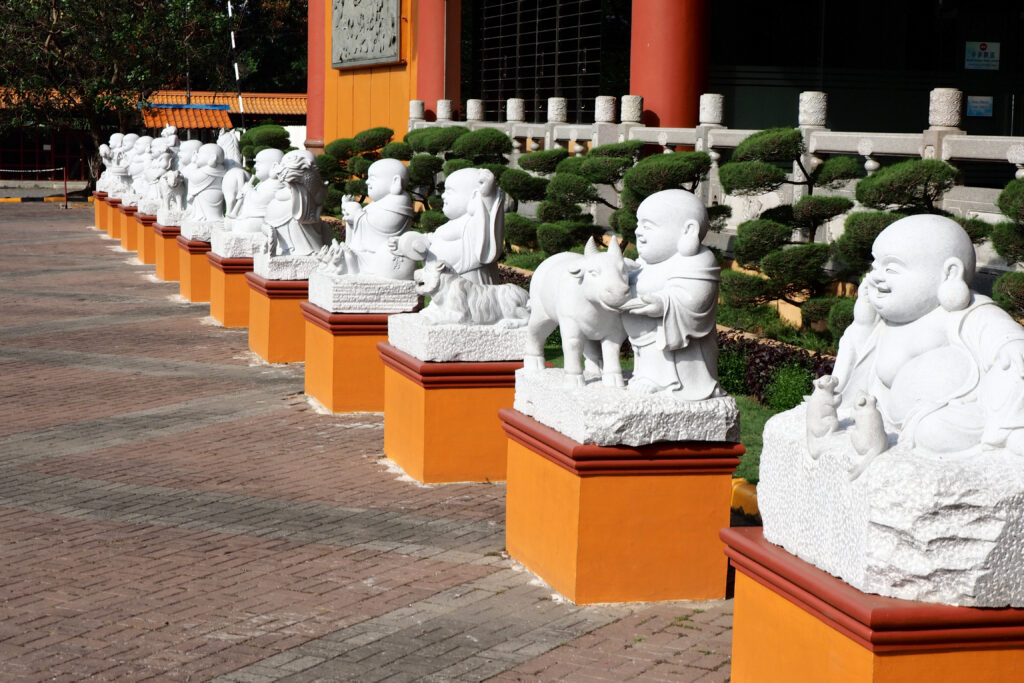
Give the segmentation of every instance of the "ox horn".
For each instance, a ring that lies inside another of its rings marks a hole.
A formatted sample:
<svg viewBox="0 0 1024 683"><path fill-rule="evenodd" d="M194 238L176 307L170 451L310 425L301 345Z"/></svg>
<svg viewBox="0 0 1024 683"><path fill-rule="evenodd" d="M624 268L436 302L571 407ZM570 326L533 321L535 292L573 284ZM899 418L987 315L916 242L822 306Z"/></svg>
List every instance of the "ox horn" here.
<svg viewBox="0 0 1024 683"><path fill-rule="evenodd" d="M600 253L595 240L593 236L591 236L586 243L584 252L584 256L588 257L596 255Z"/></svg>

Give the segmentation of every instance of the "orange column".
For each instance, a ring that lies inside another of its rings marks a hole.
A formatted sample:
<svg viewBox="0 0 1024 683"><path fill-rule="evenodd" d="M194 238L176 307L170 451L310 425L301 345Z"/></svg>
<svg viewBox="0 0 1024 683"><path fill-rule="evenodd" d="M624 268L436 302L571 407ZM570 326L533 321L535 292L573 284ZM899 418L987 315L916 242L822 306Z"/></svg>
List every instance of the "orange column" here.
<svg viewBox="0 0 1024 683"><path fill-rule="evenodd" d="M325 144L324 135L325 105L326 52L329 48L326 33L327 28L324 21L325 9L325 0L309 0L308 7L307 99L306 128L307 132L304 146L315 154L322 152Z"/></svg>
<svg viewBox="0 0 1024 683"><path fill-rule="evenodd" d="M710 12L708 0L644 0L632 2L630 93L644 97L644 124L651 126L674 127L692 127L698 124L699 97L706 89L708 73L708 37Z"/></svg>
<svg viewBox="0 0 1024 683"><path fill-rule="evenodd" d="M430 120L436 116L436 102L440 99L452 99L457 110L459 101L461 26L461 2L454 0L420 0L416 11L415 42L414 47L417 61L416 90L417 99L423 100Z"/></svg>

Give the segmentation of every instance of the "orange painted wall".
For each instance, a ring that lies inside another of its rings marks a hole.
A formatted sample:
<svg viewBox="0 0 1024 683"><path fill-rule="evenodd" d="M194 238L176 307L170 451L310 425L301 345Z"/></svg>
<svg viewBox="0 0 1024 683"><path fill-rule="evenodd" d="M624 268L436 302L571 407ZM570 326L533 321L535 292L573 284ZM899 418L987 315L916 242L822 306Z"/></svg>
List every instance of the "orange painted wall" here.
<svg viewBox="0 0 1024 683"><path fill-rule="evenodd" d="M324 19L327 30L323 57L325 61L324 106L324 139L326 143L342 137L350 137L365 129L378 126L386 126L394 130L398 139L406 132L408 123L409 101L416 98L417 65L415 38L416 12L414 0L402 0L401 44L400 51L404 64L367 67L339 70L331 66L331 2L324 2Z"/></svg>

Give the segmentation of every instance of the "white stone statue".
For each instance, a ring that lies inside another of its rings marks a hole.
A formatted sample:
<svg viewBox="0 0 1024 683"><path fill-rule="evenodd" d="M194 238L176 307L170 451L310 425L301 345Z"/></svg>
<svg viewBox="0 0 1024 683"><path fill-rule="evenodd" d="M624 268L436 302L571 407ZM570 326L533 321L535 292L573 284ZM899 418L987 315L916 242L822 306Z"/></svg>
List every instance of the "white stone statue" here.
<svg viewBox="0 0 1024 683"><path fill-rule="evenodd" d="M347 226L344 243L335 242L321 253L325 271L340 274L362 274L397 280L411 280L416 265L414 260L391 251L389 243L408 231L414 213L413 202L406 189L409 179L408 169L402 162L394 159L380 159L368 168L367 191L371 202L366 208L346 195L342 202L342 212Z"/></svg>
<svg viewBox="0 0 1024 683"><path fill-rule="evenodd" d="M320 214L326 192L313 155L305 150L294 150L285 154L271 172L271 178L281 182L282 187L276 191L274 198L267 206L262 231L270 237L264 250L271 256L300 256L315 255L330 237L329 230L321 223Z"/></svg>
<svg viewBox="0 0 1024 683"><path fill-rule="evenodd" d="M224 152L224 163L226 170L222 182L222 189L224 196L225 207L224 216L229 217L236 217L241 207L242 197L250 177L248 172L243 168L243 160L237 138L233 132L222 130L217 142Z"/></svg>
<svg viewBox="0 0 1024 683"><path fill-rule="evenodd" d="M976 257L970 238L956 222L937 215L914 215L892 223L874 240L872 268L861 285L852 323L841 339L833 376L820 379L807 403L771 418L765 428L758 494L766 538L861 590L899 598L956 605L1024 607L1024 408L1024 329L985 296L970 291Z"/></svg>
<svg viewBox="0 0 1024 683"><path fill-rule="evenodd" d="M178 148L175 168L183 174L187 183L189 177L196 166L196 156L203 143L198 140L186 140L181 142Z"/></svg>
<svg viewBox="0 0 1024 683"><path fill-rule="evenodd" d="M150 144L150 161L143 173L143 180L140 184L139 212L143 215L155 215L160 208L161 189L160 178L173 169L175 162L173 150L169 147L167 138L157 138Z"/></svg>
<svg viewBox="0 0 1024 683"><path fill-rule="evenodd" d="M528 343L524 358L524 367L529 371L544 371L544 342L557 326L560 330L564 354L566 380L572 386L584 385L582 355L591 364L602 370L602 380L605 385L624 387L619 352L626 335L619 309L630 299L629 265L623 257L617 241L612 239L606 252L601 252L592 237L588 241L583 255L565 252L551 256L540 264L531 279L529 303Z"/></svg>
<svg viewBox="0 0 1024 683"><path fill-rule="evenodd" d="M431 324L443 324L500 325L508 327L519 327L526 324L530 312L527 308L528 292L515 284L479 284L458 275L444 261L431 261L415 272L414 279L417 294L431 299L429 304L418 315Z"/></svg>
<svg viewBox="0 0 1024 683"><path fill-rule="evenodd" d="M260 233L267 207L278 190L283 189L283 183L279 180L270 178L270 174L275 165L279 163L285 154L277 148L267 148L257 153L254 160L254 174L246 182L239 193L239 197L234 206L234 213L226 214L225 227L236 233L245 234Z"/></svg>
<svg viewBox="0 0 1024 683"><path fill-rule="evenodd" d="M634 351L635 364L629 390L647 393L668 390L687 400L699 400L724 394L717 383L716 315L720 269L713 253L701 244L709 226L708 213L702 202L684 189L658 191L643 200L637 211L636 243L639 254L638 268L629 275L633 298L621 307L624 312L623 323Z"/></svg>
<svg viewBox="0 0 1024 683"><path fill-rule="evenodd" d="M186 194L186 180L179 170L171 170L161 176L159 181L160 203L156 214L158 224L165 226L176 226L180 225L185 208Z"/></svg>
<svg viewBox="0 0 1024 683"><path fill-rule="evenodd" d="M112 150L112 165L110 169L110 177L108 183L108 193L111 198L124 200L131 191L131 184L132 180L129 174L129 168L134 150L134 145L138 138L136 134L130 133L122 136L121 143L116 150Z"/></svg>
<svg viewBox="0 0 1024 683"><path fill-rule="evenodd" d="M118 152L124 136L122 133L113 133L109 138L107 143L100 145L99 153L104 169L97 180L96 189L99 192L107 192L111 179L112 168L115 162L115 157Z"/></svg>
<svg viewBox="0 0 1024 683"><path fill-rule="evenodd" d="M168 148L176 151L180 143L177 134L177 127L168 125L160 131L160 138L164 140L167 147Z"/></svg>
<svg viewBox="0 0 1024 683"><path fill-rule="evenodd" d="M209 241L212 230L222 226L224 214L224 197L221 185L226 169L224 162L222 148L215 144L209 143L201 146L195 156L194 163L187 176L188 182L186 210L182 220L182 234L187 238L202 241Z"/></svg>
<svg viewBox="0 0 1024 683"><path fill-rule="evenodd" d="M488 284L497 281L497 263L502 253L504 228L504 195L491 171L485 169L467 168L452 173L445 182L443 213L450 220L429 234L410 232L390 240L393 251L413 260L444 261L463 277L477 283Z"/></svg>
<svg viewBox="0 0 1024 683"><path fill-rule="evenodd" d="M145 172L151 162L150 149L153 138L147 135L138 137L135 142L128 170L131 180L131 191L127 199L127 203L133 206L137 206L139 202L145 195L147 191Z"/></svg>

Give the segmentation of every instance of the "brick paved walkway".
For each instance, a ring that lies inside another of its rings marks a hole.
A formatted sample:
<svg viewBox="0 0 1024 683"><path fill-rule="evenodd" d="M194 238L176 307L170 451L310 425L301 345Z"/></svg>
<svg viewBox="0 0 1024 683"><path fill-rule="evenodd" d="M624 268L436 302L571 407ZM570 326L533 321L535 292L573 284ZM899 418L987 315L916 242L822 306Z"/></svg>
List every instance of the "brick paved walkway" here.
<svg viewBox="0 0 1024 683"><path fill-rule="evenodd" d="M503 485L418 486L390 470L383 456L381 415L324 416L304 400L302 366L267 366L248 353L246 331L221 329L209 320L207 305L190 305L105 235L92 229L92 205L0 204L0 681L84 680L367 681L728 680L732 601L584 607L569 605L503 555Z"/></svg>

